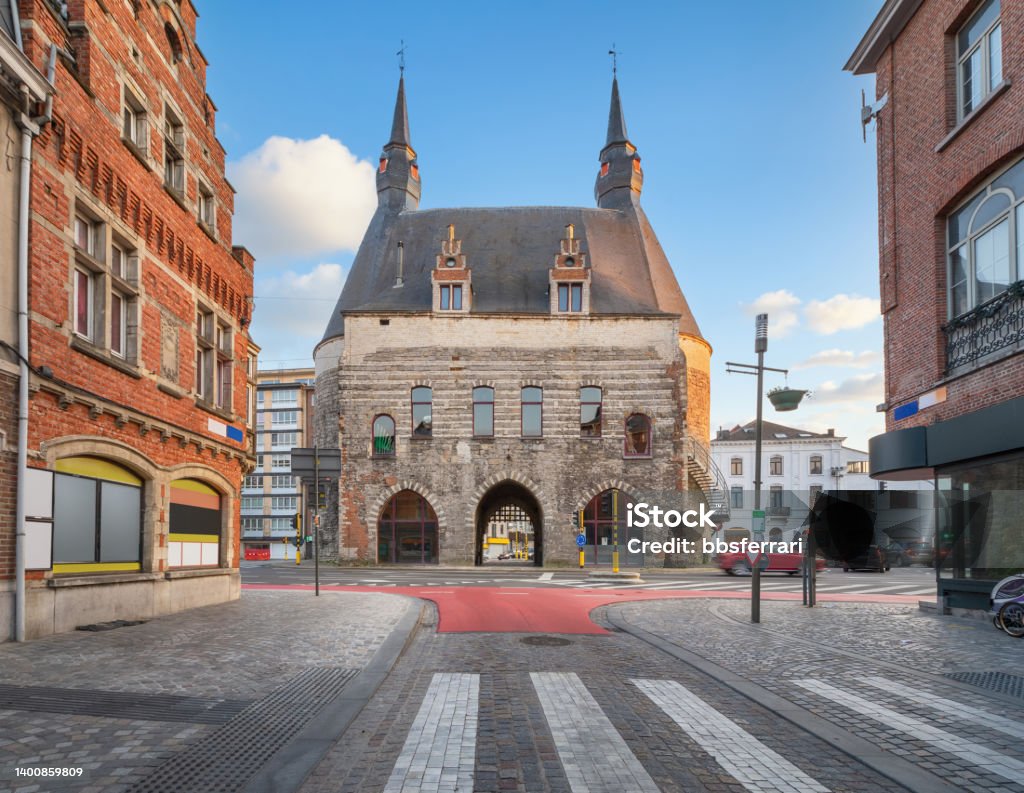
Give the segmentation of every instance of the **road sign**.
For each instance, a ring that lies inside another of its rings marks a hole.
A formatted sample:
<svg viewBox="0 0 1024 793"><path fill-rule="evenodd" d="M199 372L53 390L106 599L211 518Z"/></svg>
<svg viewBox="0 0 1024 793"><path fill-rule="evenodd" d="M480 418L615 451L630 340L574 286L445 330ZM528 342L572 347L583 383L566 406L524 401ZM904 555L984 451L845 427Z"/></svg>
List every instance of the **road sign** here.
<svg viewBox="0 0 1024 793"><path fill-rule="evenodd" d="M752 548L748 546L746 552L746 556L751 565L755 564L761 555L762 552L753 550Z"/></svg>
<svg viewBox="0 0 1024 793"><path fill-rule="evenodd" d="M586 544L586 536L583 534L578 534L576 537L576 543L579 548L583 548Z"/></svg>
<svg viewBox="0 0 1024 793"><path fill-rule="evenodd" d="M318 471L319 476L327 478L333 475L340 474L340 449L325 449L293 447L291 451L292 456L291 469L293 474L312 479Z"/></svg>

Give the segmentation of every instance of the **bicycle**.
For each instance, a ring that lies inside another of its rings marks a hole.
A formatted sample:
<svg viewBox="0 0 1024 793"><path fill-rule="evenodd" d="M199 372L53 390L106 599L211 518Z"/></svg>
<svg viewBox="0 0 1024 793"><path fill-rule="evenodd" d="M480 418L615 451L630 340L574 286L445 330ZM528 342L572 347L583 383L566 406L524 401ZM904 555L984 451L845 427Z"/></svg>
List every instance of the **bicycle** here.
<svg viewBox="0 0 1024 793"><path fill-rule="evenodd" d="M990 608L989 613L992 617L994 626L1011 636L1019 638L1024 637L1024 574L1017 574L1001 580L993 589L990 598Z"/></svg>

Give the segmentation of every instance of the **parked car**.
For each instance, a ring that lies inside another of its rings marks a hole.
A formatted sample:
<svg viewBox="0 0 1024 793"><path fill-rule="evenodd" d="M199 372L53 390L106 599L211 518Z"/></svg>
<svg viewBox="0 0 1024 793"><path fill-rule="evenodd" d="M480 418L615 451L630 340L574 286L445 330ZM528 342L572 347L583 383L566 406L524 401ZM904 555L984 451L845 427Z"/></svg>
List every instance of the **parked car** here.
<svg viewBox="0 0 1024 793"><path fill-rule="evenodd" d="M925 566L933 566L935 561L935 551L933 543L929 542L915 542L907 545L904 551L904 556L907 561L907 565L919 564Z"/></svg>
<svg viewBox="0 0 1024 793"><path fill-rule="evenodd" d="M765 572L778 572L793 575L801 570L804 560L803 553L769 553L769 564ZM751 574L751 565L746 555L742 553L726 553L715 556L714 560L720 568L730 575L739 575L743 576ZM821 558L816 558L816 570L820 571L825 568L825 561Z"/></svg>
<svg viewBox="0 0 1024 793"><path fill-rule="evenodd" d="M863 553L855 557L843 561L842 570L846 572L853 570L875 571L883 573L891 568L885 552L881 546L872 544Z"/></svg>

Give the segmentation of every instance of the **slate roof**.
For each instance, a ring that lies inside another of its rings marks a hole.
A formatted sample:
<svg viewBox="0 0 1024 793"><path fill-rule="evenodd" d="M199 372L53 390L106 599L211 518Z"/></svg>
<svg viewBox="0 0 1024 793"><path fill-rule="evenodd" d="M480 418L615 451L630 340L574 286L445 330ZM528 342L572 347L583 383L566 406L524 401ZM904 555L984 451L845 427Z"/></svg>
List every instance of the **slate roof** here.
<svg viewBox="0 0 1024 793"><path fill-rule="evenodd" d="M836 438L834 434L812 432L808 430L794 428L768 421L762 421L762 437L764 441L795 439L811 439ZM749 441L755 438L756 421L752 421L741 427L737 425L730 430L719 430L715 440L720 441Z"/></svg>
<svg viewBox="0 0 1024 793"><path fill-rule="evenodd" d="M432 295L431 274L449 223L453 225L472 275L473 313L549 314L548 278L567 224L572 223L592 273L591 313L601 315L679 315L681 332L700 337L700 331L664 253L641 207L636 206L625 209L552 207L470 208L394 211L379 208L366 231L323 340L344 334L344 314L364 311L429 312ZM404 245L404 286L396 287L398 241Z"/></svg>

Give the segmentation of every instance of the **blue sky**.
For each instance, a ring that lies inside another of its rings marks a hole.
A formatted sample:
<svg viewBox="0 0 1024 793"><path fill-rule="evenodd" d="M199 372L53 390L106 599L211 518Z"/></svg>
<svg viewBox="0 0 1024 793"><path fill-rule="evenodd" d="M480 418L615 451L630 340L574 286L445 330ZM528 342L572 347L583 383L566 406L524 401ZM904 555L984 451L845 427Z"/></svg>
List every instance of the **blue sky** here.
<svg viewBox="0 0 1024 793"><path fill-rule="evenodd" d="M873 97L873 80L846 75L841 67L880 6L881 0L738 2L727 5L700 3L521 2L465 3L317 4L315 12L289 13L290 3L199 1L198 43L210 61L208 89L218 107L218 135L228 152L229 176L238 191L234 238L257 256L255 335L266 368L308 364L374 204L373 165L388 136L398 74L396 52L404 38L411 133L424 180L421 206L594 205L593 185L606 128L611 76L609 47L618 48L620 88L630 137L644 160L643 202L705 336L713 346L712 429L748 421L754 415L754 378L725 374L726 360L752 362L753 313L767 308L773 322L766 364L792 370L789 383L815 392L798 412L765 416L814 429L834 427L859 448L884 427L874 407L881 399L881 324L878 313L876 170L873 128L863 144L859 124L860 90Z"/></svg>

